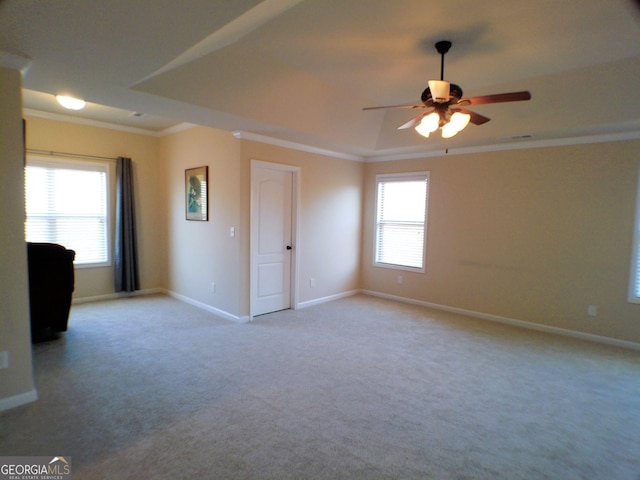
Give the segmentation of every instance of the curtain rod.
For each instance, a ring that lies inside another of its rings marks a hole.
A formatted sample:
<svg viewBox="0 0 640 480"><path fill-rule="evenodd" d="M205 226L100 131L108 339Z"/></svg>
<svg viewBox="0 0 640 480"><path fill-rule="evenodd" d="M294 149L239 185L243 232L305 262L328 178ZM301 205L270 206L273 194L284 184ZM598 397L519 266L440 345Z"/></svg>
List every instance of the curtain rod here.
<svg viewBox="0 0 640 480"><path fill-rule="evenodd" d="M27 148L25 152L33 154L68 157L71 158L94 159L95 160L105 160L114 162L117 161L117 158L103 156L89 155L71 153L50 151L46 150L35 149L31 149Z"/></svg>

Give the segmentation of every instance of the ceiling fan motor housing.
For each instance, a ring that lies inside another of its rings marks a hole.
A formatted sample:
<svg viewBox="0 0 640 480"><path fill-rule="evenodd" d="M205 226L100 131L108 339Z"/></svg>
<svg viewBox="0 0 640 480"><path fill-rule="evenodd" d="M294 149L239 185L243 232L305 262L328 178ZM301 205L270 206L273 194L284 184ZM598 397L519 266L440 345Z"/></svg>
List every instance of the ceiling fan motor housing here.
<svg viewBox="0 0 640 480"><path fill-rule="evenodd" d="M463 91L458 85L454 84L450 84L449 93L450 97L447 103L452 102L455 98L454 104L461 99L463 95ZM421 96L421 100L425 105L429 106L435 103L443 103L441 102L437 102L433 99L430 88L428 86L423 92Z"/></svg>

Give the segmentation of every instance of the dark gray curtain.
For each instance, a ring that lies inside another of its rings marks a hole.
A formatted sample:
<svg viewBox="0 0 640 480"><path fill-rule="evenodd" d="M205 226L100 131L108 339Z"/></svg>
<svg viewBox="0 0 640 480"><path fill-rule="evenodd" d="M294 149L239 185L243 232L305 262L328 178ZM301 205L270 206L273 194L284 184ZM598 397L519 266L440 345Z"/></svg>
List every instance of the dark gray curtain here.
<svg viewBox="0 0 640 480"><path fill-rule="evenodd" d="M132 162L130 158L118 157L116 167L116 223L114 256L115 288L115 292L132 292L140 289L139 282L135 212L133 184L133 173Z"/></svg>

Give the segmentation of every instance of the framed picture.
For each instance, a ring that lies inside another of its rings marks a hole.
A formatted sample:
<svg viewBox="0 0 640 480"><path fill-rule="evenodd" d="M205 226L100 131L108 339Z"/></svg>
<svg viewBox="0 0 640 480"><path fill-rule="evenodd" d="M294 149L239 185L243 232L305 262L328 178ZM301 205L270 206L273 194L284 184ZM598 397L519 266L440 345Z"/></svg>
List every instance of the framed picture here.
<svg viewBox="0 0 640 480"><path fill-rule="evenodd" d="M185 170L185 188L186 220L208 221L208 167L204 166Z"/></svg>

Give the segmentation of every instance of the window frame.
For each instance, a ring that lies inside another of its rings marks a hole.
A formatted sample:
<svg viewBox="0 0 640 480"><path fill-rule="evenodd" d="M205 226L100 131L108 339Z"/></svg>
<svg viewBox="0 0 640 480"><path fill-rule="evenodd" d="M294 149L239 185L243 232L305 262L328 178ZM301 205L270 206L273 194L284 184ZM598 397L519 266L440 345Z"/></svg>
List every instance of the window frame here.
<svg viewBox="0 0 640 480"><path fill-rule="evenodd" d="M112 244L111 187L112 166L109 161L99 160L86 160L68 159L57 157L46 158L35 155L27 155L25 165L25 222L24 233L26 241L27 207L26 197L27 195L26 184L26 169L31 166L49 168L54 168L85 171L97 171L105 173L105 239L106 261L78 263L76 259L73 266L78 269L108 267L112 267Z"/></svg>
<svg viewBox="0 0 640 480"><path fill-rule="evenodd" d="M628 302L638 304L640 304L640 172L639 170L636 191L636 198L633 236L630 267L629 287L628 296Z"/></svg>
<svg viewBox="0 0 640 480"><path fill-rule="evenodd" d="M372 263L374 267L386 268L394 270L407 271L419 273L424 273L426 269L427 237L428 215L430 184L430 171L420 171L417 172L377 174L375 180L375 198L373 236L373 256ZM425 204L423 226L422 267L414 267L405 265L388 263L378 261L379 244L378 243L379 214L378 210L379 206L379 186L381 182L394 182L406 181L426 181Z"/></svg>

